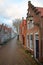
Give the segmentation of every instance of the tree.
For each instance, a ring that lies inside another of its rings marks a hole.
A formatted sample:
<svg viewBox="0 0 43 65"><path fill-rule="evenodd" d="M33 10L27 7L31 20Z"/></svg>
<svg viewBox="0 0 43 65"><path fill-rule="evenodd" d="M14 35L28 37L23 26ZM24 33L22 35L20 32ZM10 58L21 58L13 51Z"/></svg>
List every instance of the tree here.
<svg viewBox="0 0 43 65"><path fill-rule="evenodd" d="M14 20L13 21L13 25L16 29L18 37L19 40L19 27L22 20L20 19L16 19Z"/></svg>

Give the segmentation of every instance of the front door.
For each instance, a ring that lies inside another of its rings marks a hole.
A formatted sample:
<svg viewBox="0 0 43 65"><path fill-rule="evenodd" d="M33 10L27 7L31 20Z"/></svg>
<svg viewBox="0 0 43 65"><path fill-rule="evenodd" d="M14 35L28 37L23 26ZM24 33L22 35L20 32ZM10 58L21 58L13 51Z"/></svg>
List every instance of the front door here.
<svg viewBox="0 0 43 65"><path fill-rule="evenodd" d="M35 33L34 40L34 57L38 59L39 57L39 34L37 33Z"/></svg>
<svg viewBox="0 0 43 65"><path fill-rule="evenodd" d="M25 43L25 38L26 37L22 36L23 40L23 46Z"/></svg>
<svg viewBox="0 0 43 65"><path fill-rule="evenodd" d="M39 40L36 40L36 58L39 58Z"/></svg>

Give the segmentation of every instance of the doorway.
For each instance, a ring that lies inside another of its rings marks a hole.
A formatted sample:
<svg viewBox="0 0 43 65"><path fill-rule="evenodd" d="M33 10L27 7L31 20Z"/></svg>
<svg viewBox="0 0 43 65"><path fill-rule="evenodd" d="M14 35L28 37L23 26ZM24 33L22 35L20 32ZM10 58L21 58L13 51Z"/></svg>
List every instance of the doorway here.
<svg viewBox="0 0 43 65"><path fill-rule="evenodd" d="M36 58L39 58L39 40L36 40Z"/></svg>
<svg viewBox="0 0 43 65"><path fill-rule="evenodd" d="M34 40L34 54L35 58L37 58L38 60L39 56L39 34L37 33L35 33Z"/></svg>
<svg viewBox="0 0 43 65"><path fill-rule="evenodd" d="M25 38L22 34L23 42L23 46L25 43Z"/></svg>

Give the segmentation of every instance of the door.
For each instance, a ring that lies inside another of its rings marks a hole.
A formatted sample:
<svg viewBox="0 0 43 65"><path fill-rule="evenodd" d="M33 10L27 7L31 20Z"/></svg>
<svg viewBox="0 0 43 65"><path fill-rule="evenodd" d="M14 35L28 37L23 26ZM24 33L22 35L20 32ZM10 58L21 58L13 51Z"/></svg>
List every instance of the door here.
<svg viewBox="0 0 43 65"><path fill-rule="evenodd" d="M36 40L36 58L39 58L39 40Z"/></svg>
<svg viewBox="0 0 43 65"><path fill-rule="evenodd" d="M39 34L37 33L35 33L34 38L34 57L38 59L39 57Z"/></svg>
<svg viewBox="0 0 43 65"><path fill-rule="evenodd" d="M23 42L23 46L25 43L25 38L22 34Z"/></svg>

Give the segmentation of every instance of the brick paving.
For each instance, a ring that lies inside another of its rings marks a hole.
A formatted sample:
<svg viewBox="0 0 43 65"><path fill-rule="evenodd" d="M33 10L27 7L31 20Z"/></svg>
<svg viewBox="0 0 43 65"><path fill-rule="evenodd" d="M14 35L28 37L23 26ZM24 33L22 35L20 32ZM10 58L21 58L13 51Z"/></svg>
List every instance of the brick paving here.
<svg viewBox="0 0 43 65"><path fill-rule="evenodd" d="M10 41L5 45L0 48L0 65L38 65L38 63L32 58L30 54L27 54L22 46L19 41L16 40L16 38Z"/></svg>

